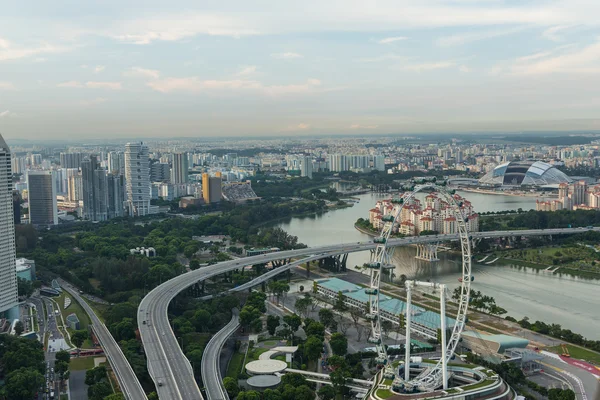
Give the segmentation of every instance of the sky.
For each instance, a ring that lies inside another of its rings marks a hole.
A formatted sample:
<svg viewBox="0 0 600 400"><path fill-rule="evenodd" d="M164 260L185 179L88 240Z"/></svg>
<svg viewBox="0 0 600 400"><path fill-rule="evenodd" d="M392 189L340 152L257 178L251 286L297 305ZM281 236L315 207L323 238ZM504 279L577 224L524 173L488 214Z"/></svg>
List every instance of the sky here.
<svg viewBox="0 0 600 400"><path fill-rule="evenodd" d="M0 131L6 139L67 139L71 138L268 136L295 137L334 134L387 134L394 133L553 130L600 130L600 0L412 0L329 0L123 1L37 1L29 2L2 2L0 17Z"/></svg>

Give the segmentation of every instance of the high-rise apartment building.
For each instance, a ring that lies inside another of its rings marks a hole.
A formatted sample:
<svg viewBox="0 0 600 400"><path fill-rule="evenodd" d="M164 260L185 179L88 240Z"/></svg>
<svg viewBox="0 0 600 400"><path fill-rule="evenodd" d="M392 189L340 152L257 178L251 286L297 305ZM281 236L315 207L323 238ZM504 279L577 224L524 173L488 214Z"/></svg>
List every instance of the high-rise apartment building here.
<svg viewBox="0 0 600 400"><path fill-rule="evenodd" d="M176 184L184 184L188 182L188 171L189 167L188 162L188 153L174 153L173 156L173 164L171 170L171 183Z"/></svg>
<svg viewBox="0 0 600 400"><path fill-rule="evenodd" d="M119 151L108 152L108 157L107 161L108 167L108 173L114 173L116 172L122 175L126 174L125 173L125 160L124 153Z"/></svg>
<svg viewBox="0 0 600 400"><path fill-rule="evenodd" d="M104 221L108 219L108 201L107 178L106 170L101 167L96 156L91 156L82 161L81 165L83 197L83 214L84 218L93 221Z"/></svg>
<svg viewBox="0 0 600 400"><path fill-rule="evenodd" d="M84 158L84 154L80 153L60 153L60 163L62 168L80 168L81 162L82 162Z"/></svg>
<svg viewBox="0 0 600 400"><path fill-rule="evenodd" d="M123 217L124 215L125 187L124 176L116 172L116 171L107 175L108 218Z"/></svg>
<svg viewBox="0 0 600 400"><path fill-rule="evenodd" d="M332 154L330 155L329 156L329 170L333 172L339 172L348 170L348 164L346 156L341 154Z"/></svg>
<svg viewBox="0 0 600 400"><path fill-rule="evenodd" d="M151 188L150 181L148 147L141 143L127 143L125 154L125 173L127 202L130 216L141 216L148 215L151 211L150 202Z"/></svg>
<svg viewBox="0 0 600 400"><path fill-rule="evenodd" d="M220 172L217 172L215 177L210 177L208 173L202 173L202 192L205 203L208 204L218 202L221 200L222 192L222 177Z"/></svg>
<svg viewBox="0 0 600 400"><path fill-rule="evenodd" d="M585 181L581 180L576 182L573 184L572 203L573 206L581 205L585 205L587 199L586 197L587 185Z"/></svg>
<svg viewBox="0 0 600 400"><path fill-rule="evenodd" d="M4 312L17 306L18 302L17 280L16 273L16 261L15 236L13 216L13 202L12 181L11 160L10 149L0 134L0 278L0 312Z"/></svg>
<svg viewBox="0 0 600 400"><path fill-rule="evenodd" d="M35 225L46 226L58 224L56 189L52 171L28 171L27 176L28 192L29 214L29 222Z"/></svg>
<svg viewBox="0 0 600 400"><path fill-rule="evenodd" d="M311 179L312 179L312 175L313 169L312 159L310 157L304 156L301 160L300 171L301 169L301 176L303 177L307 177Z"/></svg>
<svg viewBox="0 0 600 400"><path fill-rule="evenodd" d="M150 165L150 182L162 182L166 183L170 181L171 177L171 169L168 163L155 162Z"/></svg>
<svg viewBox="0 0 600 400"><path fill-rule="evenodd" d="M79 175L74 175L69 177L68 186L68 199L70 202L74 202L83 200L83 191L82 176L78 174Z"/></svg>

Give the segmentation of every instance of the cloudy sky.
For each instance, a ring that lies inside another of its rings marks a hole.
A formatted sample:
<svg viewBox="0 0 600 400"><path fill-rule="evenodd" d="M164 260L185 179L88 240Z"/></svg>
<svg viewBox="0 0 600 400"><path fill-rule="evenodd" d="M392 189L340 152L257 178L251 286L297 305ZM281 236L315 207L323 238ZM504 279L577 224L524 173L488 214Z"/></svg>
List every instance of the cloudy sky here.
<svg viewBox="0 0 600 400"><path fill-rule="evenodd" d="M117 1L41 1L4 3L0 15L0 130L6 138L147 137L264 135L368 134L455 131L600 129L600 0L412 0L339 0Z"/></svg>

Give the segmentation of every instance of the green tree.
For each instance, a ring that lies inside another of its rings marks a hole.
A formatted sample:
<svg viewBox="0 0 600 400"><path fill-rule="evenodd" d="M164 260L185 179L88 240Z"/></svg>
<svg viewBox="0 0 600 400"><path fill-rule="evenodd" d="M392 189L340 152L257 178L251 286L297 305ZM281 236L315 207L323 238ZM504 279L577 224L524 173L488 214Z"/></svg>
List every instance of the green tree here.
<svg viewBox="0 0 600 400"><path fill-rule="evenodd" d="M296 314L292 314L294 315L287 315L283 317L283 321L289 326L293 334L294 333L298 330L298 329L302 323L302 321L301 317Z"/></svg>
<svg viewBox="0 0 600 400"><path fill-rule="evenodd" d="M329 341L332 351L335 355L344 356L347 352L348 342L346 337L340 333L333 333Z"/></svg>
<svg viewBox="0 0 600 400"><path fill-rule="evenodd" d="M99 366L94 368L86 371L85 380L85 384L89 386L91 386L105 379L107 379L107 370L105 366L101 365Z"/></svg>
<svg viewBox="0 0 600 400"><path fill-rule="evenodd" d="M323 400L332 400L336 397L336 392L332 385L324 385L319 389L318 393L319 397Z"/></svg>
<svg viewBox="0 0 600 400"><path fill-rule="evenodd" d="M337 324L335 320L335 316L333 312L330 310L326 308L321 308L318 313L319 317L319 321L325 326L325 328L333 330L336 328Z"/></svg>
<svg viewBox="0 0 600 400"><path fill-rule="evenodd" d="M18 289L18 296L20 297L22 296L29 297L33 294L34 288L32 282L29 281L25 279L17 277Z"/></svg>
<svg viewBox="0 0 600 400"><path fill-rule="evenodd" d="M290 288L289 284L285 282L281 281L271 281L268 285L269 290L274 294L277 300L278 305L280 301L280 297L286 293L289 292Z"/></svg>
<svg viewBox="0 0 600 400"><path fill-rule="evenodd" d="M341 313L345 312L347 309L347 307L345 303L344 295L340 290L337 295L336 300L334 304L333 309L338 312Z"/></svg>
<svg viewBox="0 0 600 400"><path fill-rule="evenodd" d="M323 324L319 322L312 320L305 320L305 331L307 336L317 336L322 339L324 338L325 332L325 328Z"/></svg>
<svg viewBox="0 0 600 400"><path fill-rule="evenodd" d="M89 336L87 330L79 330L74 332L71 336L71 342L78 348L80 348L85 340L87 340Z"/></svg>
<svg viewBox="0 0 600 400"><path fill-rule="evenodd" d="M240 392L237 398L237 400L261 400L261 397L259 392L251 390L247 391L244 391Z"/></svg>
<svg viewBox="0 0 600 400"><path fill-rule="evenodd" d="M21 335L23 333L24 329L23 323L21 321L17 321L14 328L17 335Z"/></svg>
<svg viewBox="0 0 600 400"><path fill-rule="evenodd" d="M223 380L223 384L227 392L231 398L233 398L237 396L240 390L238 385L237 380L231 377L225 377Z"/></svg>
<svg viewBox="0 0 600 400"><path fill-rule="evenodd" d="M309 336L304 344L304 348L303 350L308 360L312 361L316 361L320 357L323 347L323 342L321 338L316 336Z"/></svg>
<svg viewBox="0 0 600 400"><path fill-rule="evenodd" d="M308 311L313 302L312 298L309 296L305 296L297 299L295 303L295 308L298 313L306 318L308 315Z"/></svg>
<svg viewBox="0 0 600 400"><path fill-rule="evenodd" d="M35 394L44 383L45 381L44 376L38 371L30 367L28 368L23 368L10 372L6 377L5 386L6 384L6 390L9 395L9 399L20 400L29 400L33 398Z"/></svg>
<svg viewBox="0 0 600 400"><path fill-rule="evenodd" d="M113 390L110 384L107 380L103 380L88 387L88 400L102 400L113 393Z"/></svg>
<svg viewBox="0 0 600 400"><path fill-rule="evenodd" d="M289 373L282 375L281 380L282 385L291 385L295 387L297 387L308 384L307 383L306 379L302 374L296 373Z"/></svg>
<svg viewBox="0 0 600 400"><path fill-rule="evenodd" d="M268 315L267 318L267 329L270 335L275 335L277 327L281 326L280 325L280 316Z"/></svg>
<svg viewBox="0 0 600 400"><path fill-rule="evenodd" d="M123 394L121 393L114 393L110 395L105 397L103 400L126 400Z"/></svg>

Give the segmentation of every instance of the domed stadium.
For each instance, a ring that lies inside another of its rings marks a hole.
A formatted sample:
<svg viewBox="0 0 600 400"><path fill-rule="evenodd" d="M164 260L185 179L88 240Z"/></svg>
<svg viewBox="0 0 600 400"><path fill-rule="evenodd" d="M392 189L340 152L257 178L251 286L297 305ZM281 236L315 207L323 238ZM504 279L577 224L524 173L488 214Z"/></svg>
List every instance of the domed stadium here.
<svg viewBox="0 0 600 400"><path fill-rule="evenodd" d="M512 161L498 165L479 180L479 184L497 186L556 186L561 183L568 183L572 182L571 178L550 164L540 161L527 160L529 161Z"/></svg>

